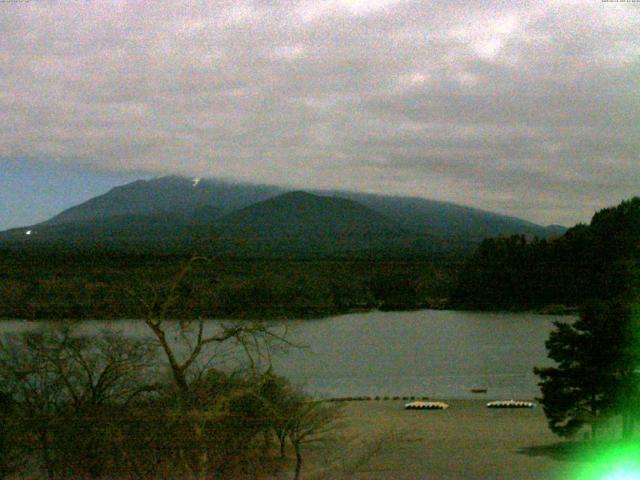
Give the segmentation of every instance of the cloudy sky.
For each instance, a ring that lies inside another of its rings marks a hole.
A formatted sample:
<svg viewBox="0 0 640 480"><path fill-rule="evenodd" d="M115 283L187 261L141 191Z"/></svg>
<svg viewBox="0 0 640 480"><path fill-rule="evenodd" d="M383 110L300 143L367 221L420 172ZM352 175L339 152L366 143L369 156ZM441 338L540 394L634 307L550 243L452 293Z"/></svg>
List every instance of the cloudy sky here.
<svg viewBox="0 0 640 480"><path fill-rule="evenodd" d="M522 217L540 223L572 224L589 219L593 211L640 192L640 3L565 0L542 2L496 1L329 0L215 1L1 0L0 15L0 228L31 223L117 184L136 178L174 173L305 187L336 188L419 196L465 204Z"/></svg>

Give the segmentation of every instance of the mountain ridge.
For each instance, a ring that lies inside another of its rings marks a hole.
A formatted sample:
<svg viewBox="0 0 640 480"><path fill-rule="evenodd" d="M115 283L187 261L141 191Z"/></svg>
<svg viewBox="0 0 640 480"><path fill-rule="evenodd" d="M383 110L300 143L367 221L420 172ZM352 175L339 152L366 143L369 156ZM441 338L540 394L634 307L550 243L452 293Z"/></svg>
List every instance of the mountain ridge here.
<svg viewBox="0 0 640 480"><path fill-rule="evenodd" d="M518 234L529 236L547 237L564 233L520 219L451 203L412 197L404 197L340 191L291 191L271 185L238 184L214 179L194 179L173 176L131 182L66 210L41 224L0 232L0 242L25 245L51 242L61 246L136 246L140 248L189 250L197 247L224 253L250 256L258 251L262 255L328 255L373 252L377 255L415 254L419 255L441 251L468 251L485 237ZM25 235L27 229L33 234Z"/></svg>
<svg viewBox="0 0 640 480"><path fill-rule="evenodd" d="M227 214L232 211L283 193L303 190L292 190L277 186L232 182L216 179L194 179L178 176L166 176L147 180L138 180L113 188L104 194L92 198L78 205L69 208L40 224L64 223L62 221L79 221L78 217L74 217L69 214L100 205L105 200L112 200L123 194L127 195L142 186L147 194L153 187L166 194L167 187L178 187L191 192L198 192L193 201L198 205L206 205L215 206L210 202L222 199ZM562 226L552 225L546 226L516 217L447 201L435 200L414 196L389 195L339 190L308 189L311 193L327 196L339 196L360 202L371 208L370 203L387 201L392 203L399 202L415 205L427 205L485 215L498 219L512 220L524 224L541 228L566 228ZM137 199L135 195L133 198L127 197L129 211L124 213L141 213L145 211L162 210L157 203L147 208L131 208L132 199L134 203ZM164 203L175 209L175 203L170 203L166 197ZM100 215L105 217L105 211ZM201 193L204 187L205 193Z"/></svg>

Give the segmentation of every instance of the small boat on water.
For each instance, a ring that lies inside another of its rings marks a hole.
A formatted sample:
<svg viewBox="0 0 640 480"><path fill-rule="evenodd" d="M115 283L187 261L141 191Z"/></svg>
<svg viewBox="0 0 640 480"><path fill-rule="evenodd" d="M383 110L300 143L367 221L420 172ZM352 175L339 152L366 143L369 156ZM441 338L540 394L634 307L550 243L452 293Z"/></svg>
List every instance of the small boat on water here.
<svg viewBox="0 0 640 480"><path fill-rule="evenodd" d="M483 393L487 393L488 388L472 388L471 391L471 393L475 393L478 394Z"/></svg>
<svg viewBox="0 0 640 480"><path fill-rule="evenodd" d="M487 403L486 406L489 408L534 408L536 405L532 402L525 401L505 400L498 401L492 401Z"/></svg>
<svg viewBox="0 0 640 480"><path fill-rule="evenodd" d="M444 402L432 401L414 401L404 405L404 408L410 410L441 410L449 408L449 405Z"/></svg>

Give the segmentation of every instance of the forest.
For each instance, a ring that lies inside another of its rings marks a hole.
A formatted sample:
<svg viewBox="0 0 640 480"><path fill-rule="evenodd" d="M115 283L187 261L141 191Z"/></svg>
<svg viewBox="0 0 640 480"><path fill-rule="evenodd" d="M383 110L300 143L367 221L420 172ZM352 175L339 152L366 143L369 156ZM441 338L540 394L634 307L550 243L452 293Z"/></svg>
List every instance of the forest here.
<svg viewBox="0 0 640 480"><path fill-rule="evenodd" d="M370 309L397 310L442 307L454 278L452 264L447 262L378 260L374 261L336 259L300 260L263 260L198 257L191 263L191 257L172 255L129 255L76 253L48 254L7 251L0 254L0 318L29 319L97 319L142 318L149 313L143 299L166 296L176 276L188 263L191 267L180 283L179 296L166 313L172 318L183 319L212 318L261 319L310 318Z"/></svg>
<svg viewBox="0 0 640 480"><path fill-rule="evenodd" d="M596 213L588 225L580 224L573 227L560 237L550 240L528 239L523 236L485 239L460 270L450 298L452 307L479 310L523 310L548 309L553 306L578 307L594 299L606 299L628 296L639 288L637 268L640 257L640 198L636 197Z"/></svg>

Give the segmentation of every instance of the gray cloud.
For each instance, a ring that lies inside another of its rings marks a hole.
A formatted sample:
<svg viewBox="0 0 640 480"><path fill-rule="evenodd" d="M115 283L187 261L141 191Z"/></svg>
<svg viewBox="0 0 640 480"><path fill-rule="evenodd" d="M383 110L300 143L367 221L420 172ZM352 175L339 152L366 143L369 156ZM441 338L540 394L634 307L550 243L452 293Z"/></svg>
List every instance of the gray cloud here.
<svg viewBox="0 0 640 480"><path fill-rule="evenodd" d="M448 200L517 215L543 223L573 223L587 220L592 211L638 193L636 178L640 178L640 37L640 4L561 1L551 2L425 2L406 0L204 1L35 1L0 4L0 158L49 158L60 162L90 164L100 169L215 176L309 187L346 188Z"/></svg>

